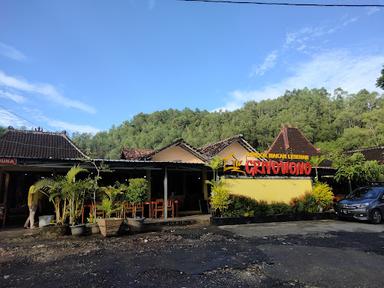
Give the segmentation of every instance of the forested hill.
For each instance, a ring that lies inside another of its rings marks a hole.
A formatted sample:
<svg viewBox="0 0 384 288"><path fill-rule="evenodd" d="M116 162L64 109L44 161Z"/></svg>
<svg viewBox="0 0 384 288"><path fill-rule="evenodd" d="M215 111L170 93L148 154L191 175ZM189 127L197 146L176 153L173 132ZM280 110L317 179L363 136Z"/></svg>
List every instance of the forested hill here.
<svg viewBox="0 0 384 288"><path fill-rule="evenodd" d="M165 146L178 138L182 138L196 147L242 133L248 141L258 149L263 150L269 146L281 128L282 124L289 124L300 128L309 139L324 151L339 149L347 150L355 148L384 145L384 95L363 90L356 94L349 94L341 89L335 90L333 94L328 93L325 89L304 89L285 92L283 96L276 99L257 102L252 101L245 104L241 109L230 112L213 112L185 109L181 111L172 109L146 114L142 113L138 114L130 121L123 122L120 126L112 127L109 131L97 133L93 136L86 134L75 134L73 138L77 145L92 156L96 157L119 158L122 147L143 148L157 148Z"/></svg>

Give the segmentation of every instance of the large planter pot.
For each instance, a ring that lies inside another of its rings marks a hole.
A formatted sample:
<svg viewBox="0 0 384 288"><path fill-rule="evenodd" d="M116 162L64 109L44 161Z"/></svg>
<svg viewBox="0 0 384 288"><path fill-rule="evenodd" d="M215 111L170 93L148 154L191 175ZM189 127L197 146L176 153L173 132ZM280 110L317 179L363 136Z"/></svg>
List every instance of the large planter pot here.
<svg viewBox="0 0 384 288"><path fill-rule="evenodd" d="M86 224L85 225L86 233L89 234L99 234L100 232L100 231L99 227L97 223L88 223Z"/></svg>
<svg viewBox="0 0 384 288"><path fill-rule="evenodd" d="M52 215L42 215L44 216L39 216L39 225L40 229L42 227L49 226L54 218L56 216Z"/></svg>
<svg viewBox="0 0 384 288"><path fill-rule="evenodd" d="M83 224L80 225L70 226L71 232L72 235L75 236L79 236L84 235L85 231L85 225Z"/></svg>
<svg viewBox="0 0 384 288"><path fill-rule="evenodd" d="M48 225L50 226L46 226L42 227L41 232L44 235L50 237L55 237L67 235L69 234L69 226L67 225Z"/></svg>
<svg viewBox="0 0 384 288"><path fill-rule="evenodd" d="M125 221L128 226L130 231L135 232L143 232L144 230L144 222L145 218L127 218Z"/></svg>
<svg viewBox="0 0 384 288"><path fill-rule="evenodd" d="M111 236L116 236L118 233L122 224L124 219L122 218L105 218L103 219L97 219L97 223L100 229L100 233L104 236L106 237Z"/></svg>

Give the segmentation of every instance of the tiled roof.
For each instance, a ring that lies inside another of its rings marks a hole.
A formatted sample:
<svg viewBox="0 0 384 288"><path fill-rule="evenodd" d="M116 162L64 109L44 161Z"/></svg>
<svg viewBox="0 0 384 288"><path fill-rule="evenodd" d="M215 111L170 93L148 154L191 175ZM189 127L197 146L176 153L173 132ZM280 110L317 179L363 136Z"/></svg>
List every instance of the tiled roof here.
<svg viewBox="0 0 384 288"><path fill-rule="evenodd" d="M363 149L352 150L345 153L351 155L354 153L359 152L363 154L365 156L366 160L375 160L382 164L384 164L384 146L380 146L382 147L361 148Z"/></svg>
<svg viewBox="0 0 384 288"><path fill-rule="evenodd" d="M311 156L315 156L320 154L319 150L315 148L313 144L306 138L298 128L290 127L283 127L278 135L275 139L273 143L267 151L267 153L292 154L302 154Z"/></svg>
<svg viewBox="0 0 384 288"><path fill-rule="evenodd" d="M206 161L207 159L200 151L191 145L186 142L182 139L178 139L176 140L170 144L160 149L154 151L146 156L145 159L150 160L152 156L170 147L177 146L181 147L188 151L194 155L198 158L203 161Z"/></svg>
<svg viewBox="0 0 384 288"><path fill-rule="evenodd" d="M149 149L130 148L124 148L121 154L121 159L132 160L141 160L146 158L146 156L147 156L153 152L155 150Z"/></svg>
<svg viewBox="0 0 384 288"><path fill-rule="evenodd" d="M45 159L78 159L87 157L67 136L65 133L59 133L36 131L29 131L10 129L4 133L0 139L0 157L28 158Z"/></svg>
<svg viewBox="0 0 384 288"><path fill-rule="evenodd" d="M242 146L250 152L254 152L256 150L242 137L244 136L240 134L220 141L215 143L209 144L206 145L200 148L199 149L200 152L205 155L209 158L213 157L219 153L221 151L235 142L239 142Z"/></svg>

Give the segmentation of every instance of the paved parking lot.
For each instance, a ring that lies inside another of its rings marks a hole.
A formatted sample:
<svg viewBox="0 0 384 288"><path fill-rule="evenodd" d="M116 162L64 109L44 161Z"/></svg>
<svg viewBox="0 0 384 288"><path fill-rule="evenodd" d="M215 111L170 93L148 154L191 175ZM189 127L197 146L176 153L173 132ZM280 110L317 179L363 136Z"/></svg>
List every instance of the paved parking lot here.
<svg viewBox="0 0 384 288"><path fill-rule="evenodd" d="M314 287L384 287L382 273L384 265L384 224L376 225L365 223L346 221L322 220L324 221L304 221L223 226L219 228L255 241L256 247L264 253L271 262L264 267L266 275L283 280L297 281Z"/></svg>
<svg viewBox="0 0 384 288"><path fill-rule="evenodd" d="M297 222L238 225L220 227L205 225L181 226L166 227L162 231L108 238L97 235L86 237L75 237L67 236L55 238L47 238L36 231L18 230L0 231L0 287L178 287L338 287L383 287L384 247L384 225L376 225L352 222L330 221L303 221Z"/></svg>
<svg viewBox="0 0 384 288"><path fill-rule="evenodd" d="M375 233L384 232L384 224L380 225L375 225L367 223L348 221L322 220L318 220L316 221L300 221L284 222L262 223L242 225L229 225L219 227L222 229L236 234L241 236L250 238L255 237L273 236L280 235L301 235L317 233L342 232Z"/></svg>

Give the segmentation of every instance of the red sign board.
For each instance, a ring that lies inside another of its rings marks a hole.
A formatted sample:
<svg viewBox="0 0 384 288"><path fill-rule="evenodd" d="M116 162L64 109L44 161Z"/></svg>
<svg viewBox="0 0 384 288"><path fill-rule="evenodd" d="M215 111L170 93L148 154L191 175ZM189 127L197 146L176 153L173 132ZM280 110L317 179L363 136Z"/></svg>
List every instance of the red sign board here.
<svg viewBox="0 0 384 288"><path fill-rule="evenodd" d="M0 165L16 165L17 163L17 159L13 158L0 158Z"/></svg>
<svg viewBox="0 0 384 288"><path fill-rule="evenodd" d="M267 161L253 160L247 160L245 164L245 172L249 175L253 176L258 175L289 175L293 176L306 175L310 175L312 168L310 162L291 162L275 161L271 160Z"/></svg>

